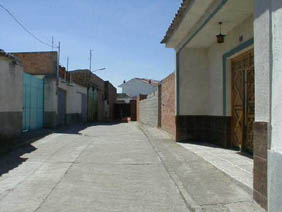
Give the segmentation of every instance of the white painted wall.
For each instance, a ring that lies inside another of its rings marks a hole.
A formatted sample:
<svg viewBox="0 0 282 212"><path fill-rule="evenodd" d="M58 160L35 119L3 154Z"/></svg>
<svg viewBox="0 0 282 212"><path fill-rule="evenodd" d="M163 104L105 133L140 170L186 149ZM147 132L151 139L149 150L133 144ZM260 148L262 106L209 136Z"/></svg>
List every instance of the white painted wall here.
<svg viewBox="0 0 282 212"><path fill-rule="evenodd" d="M56 91L57 91L56 82L56 78L50 78L46 77L44 80L44 112L53 112L57 113L57 109L58 109L57 105L58 103Z"/></svg>
<svg viewBox="0 0 282 212"><path fill-rule="evenodd" d="M253 17L250 17L244 21L228 33L223 44L214 43L213 45L206 49L202 49L184 48L181 52L179 60L180 61L179 68L179 87L180 85L179 94L179 115L206 115L223 116L223 55L246 41L253 38ZM226 102L227 116L231 116L231 111L232 107L231 102L231 71L230 60L232 57L227 61L226 76L226 85L227 91ZM242 42L238 41L240 36L244 38ZM233 57L249 49L249 48L233 56Z"/></svg>
<svg viewBox="0 0 282 212"><path fill-rule="evenodd" d="M150 94L157 90L157 86L154 86L150 84L146 83L141 80L136 79L132 79L125 83L120 86L121 88L122 86L122 93L124 93L131 97L136 97L140 95L138 94Z"/></svg>
<svg viewBox="0 0 282 212"><path fill-rule="evenodd" d="M246 20L237 26L231 31L226 36L224 44L215 43L210 47L208 52L209 68L209 103L210 107L209 111L209 115L219 115L219 116L223 115L223 56L225 53L235 48L244 42L252 39L254 34L253 29L253 17L251 17ZM232 107L231 102L231 68L230 61L231 60L227 61L226 74L226 86L227 90L226 103L226 115L231 117L231 111ZM230 59L245 51L250 48L248 48L232 56ZM243 36L243 40L241 43L239 40L240 36Z"/></svg>
<svg viewBox="0 0 282 212"><path fill-rule="evenodd" d="M82 104L81 106L82 100L82 95L80 94L84 94L87 95L87 88L81 86L72 82L70 87L66 83L62 83L60 79L59 86L59 87L65 90L66 92L67 98L67 102L66 107L67 105L66 113L69 114L81 114L82 112Z"/></svg>
<svg viewBox="0 0 282 212"><path fill-rule="evenodd" d="M11 59L4 57L0 57L0 81L1 79L0 86L0 112L22 112L23 110L23 66L22 66L18 64L12 64L12 63Z"/></svg>
<svg viewBox="0 0 282 212"><path fill-rule="evenodd" d="M282 17L282 1L273 0L272 5L272 45L272 79L271 102L271 124L272 128L271 149L282 154L282 142L281 138L282 134L282 95L281 97L282 91L282 21L281 23ZM282 169L281 172L282 174Z"/></svg>
<svg viewBox="0 0 282 212"><path fill-rule="evenodd" d="M206 49L190 49L186 48L181 51L179 61L180 61L179 68L180 69L179 76L179 87L180 85L179 94L179 115L208 115L208 107L207 103L208 99L208 53Z"/></svg>

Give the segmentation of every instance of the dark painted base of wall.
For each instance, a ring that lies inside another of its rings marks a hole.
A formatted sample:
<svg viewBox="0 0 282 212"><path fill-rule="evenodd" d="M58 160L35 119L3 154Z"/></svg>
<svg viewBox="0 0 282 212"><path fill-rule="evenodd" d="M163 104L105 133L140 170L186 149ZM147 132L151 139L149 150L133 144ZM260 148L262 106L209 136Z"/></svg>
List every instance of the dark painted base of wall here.
<svg viewBox="0 0 282 212"><path fill-rule="evenodd" d="M199 142L209 142L214 144L219 145L225 148L231 148L231 117L221 116L176 116L176 141L183 141L187 140Z"/></svg>
<svg viewBox="0 0 282 212"><path fill-rule="evenodd" d="M262 207L266 209L267 207L267 161L268 139L268 123L266 122L255 122L254 125L254 187L253 185L254 191L253 195L255 200L255 201L259 203Z"/></svg>
<svg viewBox="0 0 282 212"><path fill-rule="evenodd" d="M44 128L49 128L53 129L57 127L57 117L56 112L44 112Z"/></svg>
<svg viewBox="0 0 282 212"><path fill-rule="evenodd" d="M22 132L22 121L23 117L22 116L22 112L0 112L0 152L5 151L10 147L10 146L15 144L15 138L21 134Z"/></svg>
<svg viewBox="0 0 282 212"><path fill-rule="evenodd" d="M76 113L72 114L67 114L66 117L66 123L67 125L81 123L86 122L85 119L85 117L83 118L82 114Z"/></svg>

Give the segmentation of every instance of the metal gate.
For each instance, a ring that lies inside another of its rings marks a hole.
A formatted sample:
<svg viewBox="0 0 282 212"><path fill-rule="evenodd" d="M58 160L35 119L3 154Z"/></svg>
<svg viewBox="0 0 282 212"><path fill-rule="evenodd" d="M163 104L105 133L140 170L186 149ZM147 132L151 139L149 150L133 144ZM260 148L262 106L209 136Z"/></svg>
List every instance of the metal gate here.
<svg viewBox="0 0 282 212"><path fill-rule="evenodd" d="M25 131L39 129L43 127L43 123L44 101L44 80L31 75L26 73L24 73L24 92L23 96L24 100L23 115L23 130Z"/></svg>

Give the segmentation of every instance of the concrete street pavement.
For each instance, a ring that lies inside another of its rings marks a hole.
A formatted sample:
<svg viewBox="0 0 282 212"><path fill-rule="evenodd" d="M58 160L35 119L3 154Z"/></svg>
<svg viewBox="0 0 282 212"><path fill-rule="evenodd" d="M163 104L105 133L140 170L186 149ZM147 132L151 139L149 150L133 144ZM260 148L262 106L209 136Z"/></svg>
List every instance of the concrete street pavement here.
<svg viewBox="0 0 282 212"><path fill-rule="evenodd" d="M249 188L235 180L233 177L228 175L224 172L202 157L187 149L171 140L167 133L156 128L152 128L147 126L139 126L146 135L149 141L161 159L168 172L178 187L185 199L187 205L191 211L204 212L263 212L264 210L257 204L253 200L253 196Z"/></svg>
<svg viewBox="0 0 282 212"><path fill-rule="evenodd" d="M55 133L26 146L16 150L7 155L0 157L0 212L107 212L183 212L188 211L185 199L147 138L135 123L130 124L120 124L91 126L84 129L76 128L59 133Z"/></svg>

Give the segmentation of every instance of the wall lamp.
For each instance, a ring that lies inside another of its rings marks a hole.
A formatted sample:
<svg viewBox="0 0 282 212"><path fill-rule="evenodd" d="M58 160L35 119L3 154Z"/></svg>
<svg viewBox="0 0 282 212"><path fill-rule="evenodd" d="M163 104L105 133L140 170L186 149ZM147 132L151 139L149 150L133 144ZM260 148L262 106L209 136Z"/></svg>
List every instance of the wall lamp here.
<svg viewBox="0 0 282 212"><path fill-rule="evenodd" d="M219 22L220 28L220 34L219 34L215 37L217 37L217 43L222 44L220 43L224 43L224 39L226 35L222 34L221 30L222 24L222 22Z"/></svg>

